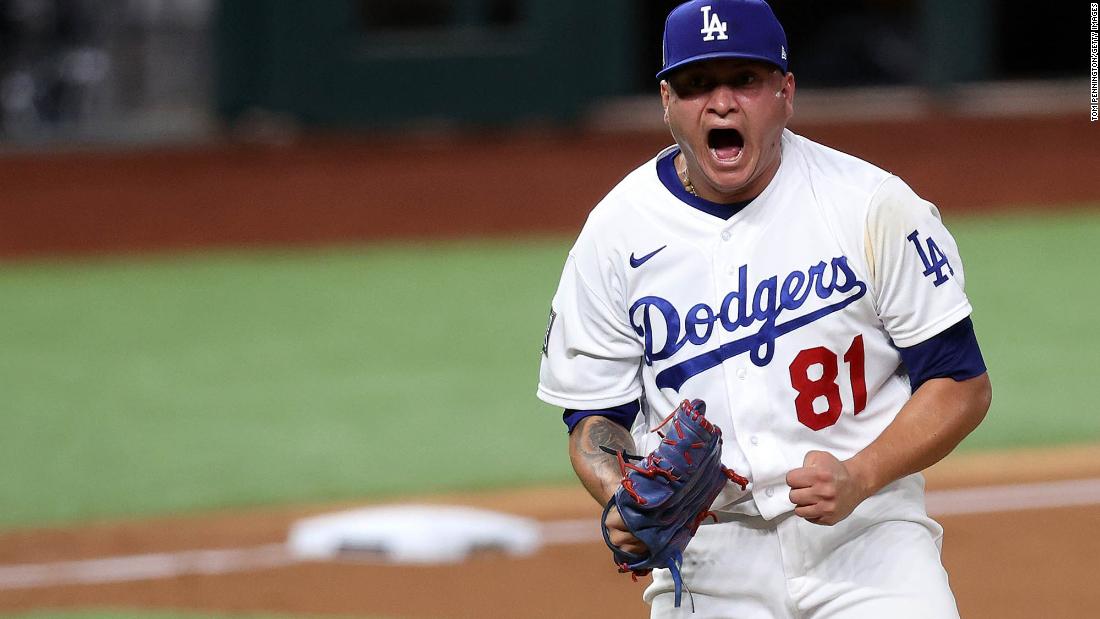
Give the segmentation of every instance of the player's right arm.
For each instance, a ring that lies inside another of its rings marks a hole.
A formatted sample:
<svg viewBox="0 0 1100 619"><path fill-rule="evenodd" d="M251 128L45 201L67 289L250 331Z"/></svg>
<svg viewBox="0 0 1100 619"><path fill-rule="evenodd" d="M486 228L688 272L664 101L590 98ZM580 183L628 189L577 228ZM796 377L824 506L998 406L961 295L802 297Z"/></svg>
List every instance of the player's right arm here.
<svg viewBox="0 0 1100 619"><path fill-rule="evenodd" d="M632 435L625 427L606 417L595 415L582 418L569 435L569 454L572 465L578 477L591 496L601 505L606 505L618 488L622 477L616 457L602 450L601 445L616 451L636 453ZM605 522L609 531L611 542L627 552L643 555L647 547L630 533L616 511L612 508Z"/></svg>
<svg viewBox="0 0 1100 619"><path fill-rule="evenodd" d="M581 420L574 428L569 437L569 454L571 463L579 479L591 496L601 505L605 505L616 492L622 477L616 457L602 450L601 447L628 453L637 453L631 433L621 425L603 416L589 416Z"/></svg>
<svg viewBox="0 0 1100 619"><path fill-rule="evenodd" d="M600 446L635 454L637 450L629 429L638 411L637 402L643 391L639 371L643 353L642 346L627 317L621 282L616 273L622 264L602 256L599 249L584 232L569 255L554 299L544 342L538 396L543 401L566 409L565 421L569 431L569 457L579 480L602 508L612 497L619 486L622 476L616 457L603 451ZM647 549L629 532L613 508L607 516L606 523L612 543L629 552L642 555Z"/></svg>

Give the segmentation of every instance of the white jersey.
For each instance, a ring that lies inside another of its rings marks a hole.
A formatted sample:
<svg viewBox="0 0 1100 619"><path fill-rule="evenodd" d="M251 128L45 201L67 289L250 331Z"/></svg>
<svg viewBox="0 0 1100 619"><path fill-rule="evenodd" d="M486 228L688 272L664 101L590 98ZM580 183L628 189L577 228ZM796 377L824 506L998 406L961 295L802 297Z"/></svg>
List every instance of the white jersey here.
<svg viewBox="0 0 1100 619"><path fill-rule="evenodd" d="M673 145L630 174L595 207L569 255L553 303L537 395L544 401L564 408L588 410L612 407L641 399L643 406L632 433L641 454L654 450L659 437L647 431L685 399L702 398L707 404L707 417L724 432L723 463L753 481L745 493L731 483L713 506L720 510L761 515L768 520L793 509L784 477L812 450L826 450L842 460L854 455L880 435L912 394L898 349L923 342L970 315L957 247L932 204L921 199L900 179L868 163L784 131L781 166L764 192L727 221L692 206L668 189L657 174L658 162L676 152Z"/></svg>

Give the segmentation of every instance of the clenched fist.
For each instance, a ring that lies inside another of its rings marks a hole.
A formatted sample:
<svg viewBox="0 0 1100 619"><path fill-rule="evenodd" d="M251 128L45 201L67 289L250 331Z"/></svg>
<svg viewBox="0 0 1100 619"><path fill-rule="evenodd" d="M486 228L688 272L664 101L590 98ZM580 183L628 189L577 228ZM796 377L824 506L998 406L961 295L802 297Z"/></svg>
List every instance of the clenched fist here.
<svg viewBox="0 0 1100 619"><path fill-rule="evenodd" d="M848 516L867 496L858 480L852 477L846 464L829 453L820 451L810 451L805 456L803 466L790 471L786 477L786 482L791 488L789 495L791 502L796 505L795 514L812 523L824 525L834 525Z"/></svg>

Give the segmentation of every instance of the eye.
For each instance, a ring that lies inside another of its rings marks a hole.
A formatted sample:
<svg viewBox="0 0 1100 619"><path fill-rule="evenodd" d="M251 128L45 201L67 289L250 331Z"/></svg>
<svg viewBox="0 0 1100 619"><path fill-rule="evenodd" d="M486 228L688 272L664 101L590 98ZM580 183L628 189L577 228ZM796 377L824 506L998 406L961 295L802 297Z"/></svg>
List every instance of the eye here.
<svg viewBox="0 0 1100 619"><path fill-rule="evenodd" d="M676 81L675 87L678 93L682 95L695 95L704 93L714 88L715 84L715 80L703 72L685 74L680 79Z"/></svg>
<svg viewBox="0 0 1100 619"><path fill-rule="evenodd" d="M754 73L747 73L749 72L740 74L735 80L735 83L740 86L747 86L755 84L759 81L759 77Z"/></svg>
<svg viewBox="0 0 1100 619"><path fill-rule="evenodd" d="M703 92L714 87L714 80L701 73L697 73L684 76L683 85L684 89L690 92Z"/></svg>

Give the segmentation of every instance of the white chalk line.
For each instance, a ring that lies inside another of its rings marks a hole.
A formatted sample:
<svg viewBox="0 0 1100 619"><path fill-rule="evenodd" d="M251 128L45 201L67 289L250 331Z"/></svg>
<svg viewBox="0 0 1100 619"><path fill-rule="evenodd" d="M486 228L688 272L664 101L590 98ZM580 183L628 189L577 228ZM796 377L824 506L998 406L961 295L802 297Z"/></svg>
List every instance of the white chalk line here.
<svg viewBox="0 0 1100 619"><path fill-rule="evenodd" d="M276 568L304 562L290 553L284 544L269 544L248 548L188 551L120 556L96 559L30 564L0 565L0 591L75 585L87 585L173 578L188 575L213 575ZM934 516L992 513L1100 504L1100 479L1076 480L944 490L928 492L926 499L929 513ZM542 522L542 541L544 545L584 544L601 539L599 528L592 518Z"/></svg>
<svg viewBox="0 0 1100 619"><path fill-rule="evenodd" d="M0 590L35 588L69 585L97 584L171 578L187 575L211 575L285 566L299 561L286 550L285 544L271 544L249 548L214 550L202 550L120 556L107 558L47 563L0 566Z"/></svg>
<svg viewBox="0 0 1100 619"><path fill-rule="evenodd" d="M1018 511L1038 509L1092 505L1100 503L1100 479L1071 480L1011 485L954 489L928 492L926 496L927 511L934 516L943 516Z"/></svg>

